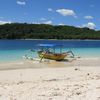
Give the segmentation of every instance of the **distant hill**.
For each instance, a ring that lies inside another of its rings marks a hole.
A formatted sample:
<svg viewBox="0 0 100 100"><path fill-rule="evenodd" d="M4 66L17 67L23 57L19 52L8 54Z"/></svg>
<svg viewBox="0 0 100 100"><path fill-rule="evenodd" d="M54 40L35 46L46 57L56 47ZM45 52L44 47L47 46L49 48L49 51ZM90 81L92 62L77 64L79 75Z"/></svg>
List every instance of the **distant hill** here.
<svg viewBox="0 0 100 100"><path fill-rule="evenodd" d="M100 31L92 30L88 28L79 28L71 26L57 26L42 24L35 24L19 23L10 23L12 24L8 24L0 25L0 39L100 39Z"/></svg>

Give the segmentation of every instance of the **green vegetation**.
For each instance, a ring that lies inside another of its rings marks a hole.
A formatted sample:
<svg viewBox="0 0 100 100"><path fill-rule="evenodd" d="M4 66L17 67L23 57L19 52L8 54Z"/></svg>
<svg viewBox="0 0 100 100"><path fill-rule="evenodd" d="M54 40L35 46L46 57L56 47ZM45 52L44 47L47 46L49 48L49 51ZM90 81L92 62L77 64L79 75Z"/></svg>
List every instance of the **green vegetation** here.
<svg viewBox="0 0 100 100"><path fill-rule="evenodd" d="M0 25L0 39L100 39L100 31L92 30L88 28L78 28L71 26L55 26L51 25L39 24L35 24L19 23L14 23L10 24Z"/></svg>

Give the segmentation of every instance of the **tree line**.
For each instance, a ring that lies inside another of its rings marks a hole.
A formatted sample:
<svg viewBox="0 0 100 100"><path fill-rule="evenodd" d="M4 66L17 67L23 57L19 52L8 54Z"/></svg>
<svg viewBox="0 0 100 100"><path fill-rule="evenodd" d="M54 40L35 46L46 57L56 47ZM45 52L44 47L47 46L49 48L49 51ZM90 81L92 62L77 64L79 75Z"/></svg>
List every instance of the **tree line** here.
<svg viewBox="0 0 100 100"><path fill-rule="evenodd" d="M35 24L19 23L10 23L12 24L8 24L0 25L0 39L100 39L100 31L93 30L86 27L82 28L75 27L73 26L69 26L65 25L65 26L52 25L40 24Z"/></svg>

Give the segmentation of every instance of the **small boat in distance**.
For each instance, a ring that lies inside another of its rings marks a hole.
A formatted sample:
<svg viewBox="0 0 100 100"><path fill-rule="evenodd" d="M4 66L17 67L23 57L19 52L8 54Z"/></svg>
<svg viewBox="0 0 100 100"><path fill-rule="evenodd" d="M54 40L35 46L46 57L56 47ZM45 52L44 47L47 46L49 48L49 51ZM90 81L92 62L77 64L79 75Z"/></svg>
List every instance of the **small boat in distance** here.
<svg viewBox="0 0 100 100"><path fill-rule="evenodd" d="M64 58L70 55L71 53L74 58L74 55L72 51L62 52L63 45L53 44L38 44L39 50L37 51L38 55L41 59L40 58L40 62L43 58L48 59L59 61L66 59ZM60 49L59 50L59 52L56 52L56 48Z"/></svg>

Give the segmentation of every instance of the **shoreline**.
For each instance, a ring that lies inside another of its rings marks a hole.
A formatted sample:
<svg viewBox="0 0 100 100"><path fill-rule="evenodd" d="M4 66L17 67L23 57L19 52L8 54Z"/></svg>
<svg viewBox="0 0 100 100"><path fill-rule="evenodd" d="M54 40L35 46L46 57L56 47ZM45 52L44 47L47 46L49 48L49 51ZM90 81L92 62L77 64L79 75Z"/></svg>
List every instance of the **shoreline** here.
<svg viewBox="0 0 100 100"><path fill-rule="evenodd" d="M61 61L48 60L44 59L41 63L39 60L39 59L30 60L26 59L18 61L8 62L4 62L0 63L0 70L5 70L16 69L14 70L19 69L26 69L30 68L34 69L38 69L41 68L39 69L44 68L61 68L74 67L78 66L79 67L85 67L83 66L91 67L95 67L93 66L99 67L100 65L100 58L96 57L97 58L73 58L75 59L71 58L73 59L68 59ZM38 67L37 65L38 63Z"/></svg>
<svg viewBox="0 0 100 100"><path fill-rule="evenodd" d="M0 39L1 40L49 40L60 41L58 40L63 41L100 41L100 39Z"/></svg>

